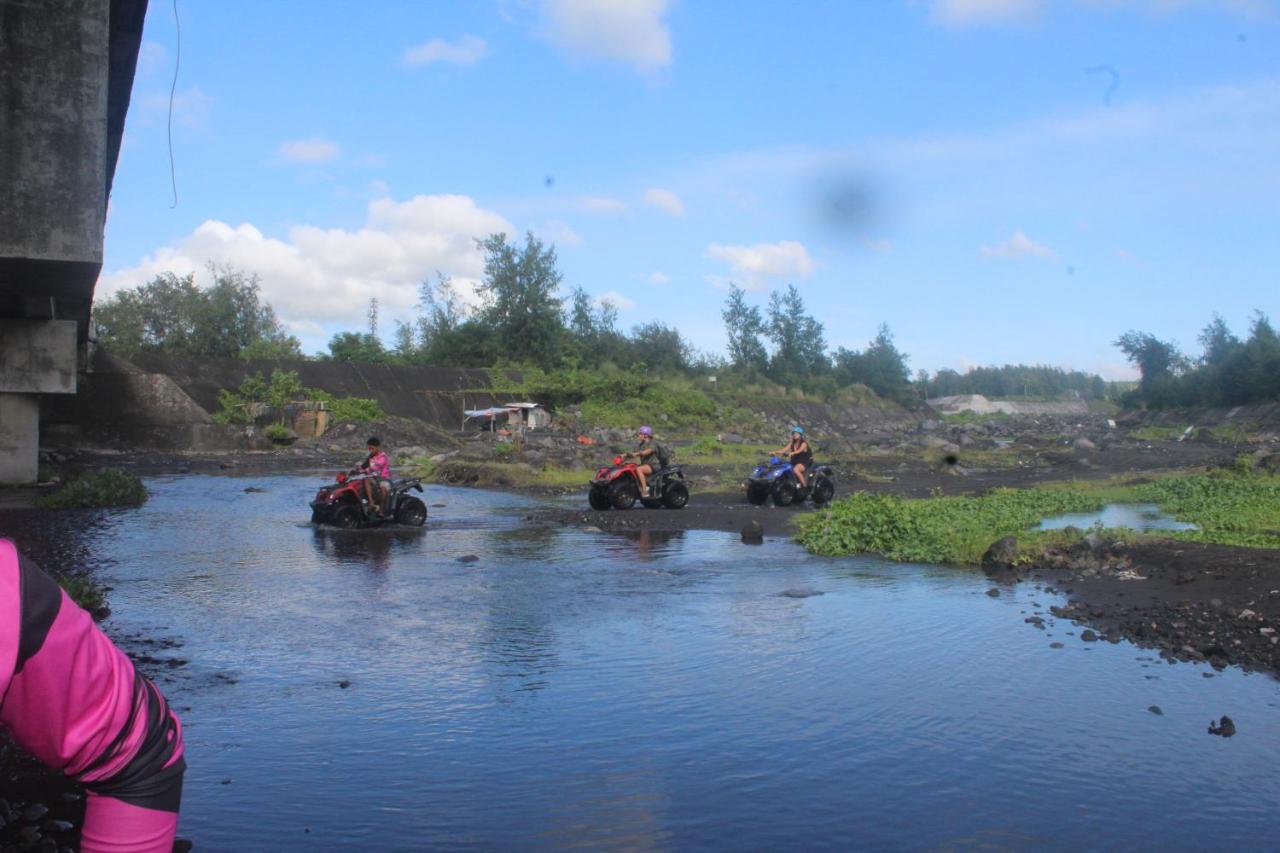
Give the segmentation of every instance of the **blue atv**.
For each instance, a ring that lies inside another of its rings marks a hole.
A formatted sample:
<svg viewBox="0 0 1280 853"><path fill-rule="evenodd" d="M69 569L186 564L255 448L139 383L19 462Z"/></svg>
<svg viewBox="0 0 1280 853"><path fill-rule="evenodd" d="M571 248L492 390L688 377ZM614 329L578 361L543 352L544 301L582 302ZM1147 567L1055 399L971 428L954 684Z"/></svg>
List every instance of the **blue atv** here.
<svg viewBox="0 0 1280 853"><path fill-rule="evenodd" d="M811 498L815 506L821 506L830 501L834 495L833 471L827 466L815 463L806 472L808 484L802 489L790 461L775 456L756 467L746 483L746 495L749 502L755 505L763 505L771 498L776 506L787 506Z"/></svg>

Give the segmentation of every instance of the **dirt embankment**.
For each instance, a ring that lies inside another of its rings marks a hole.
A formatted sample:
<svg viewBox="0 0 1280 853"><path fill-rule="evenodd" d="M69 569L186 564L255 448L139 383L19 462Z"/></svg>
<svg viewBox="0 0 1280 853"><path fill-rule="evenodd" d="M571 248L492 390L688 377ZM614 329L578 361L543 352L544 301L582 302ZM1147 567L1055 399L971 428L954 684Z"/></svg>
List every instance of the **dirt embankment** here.
<svg viewBox="0 0 1280 853"><path fill-rule="evenodd" d="M989 561L984 571L1000 582L1031 581L1068 597L1068 604L1035 613L1026 621L1038 628L1062 618L1088 627L1079 635L1082 641L1126 639L1140 646L1158 649L1166 659L1209 663L1218 670L1231 665L1280 675L1280 551L1155 539L1132 543L1113 543L1091 534L1078 547L1048 555L1035 566L1014 568Z"/></svg>

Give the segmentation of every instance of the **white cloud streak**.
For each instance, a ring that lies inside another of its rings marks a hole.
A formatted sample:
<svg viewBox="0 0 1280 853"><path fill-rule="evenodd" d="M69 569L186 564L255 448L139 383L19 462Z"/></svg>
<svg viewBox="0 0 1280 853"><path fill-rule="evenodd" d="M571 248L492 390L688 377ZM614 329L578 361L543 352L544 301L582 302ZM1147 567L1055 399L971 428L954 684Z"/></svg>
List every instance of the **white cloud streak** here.
<svg viewBox="0 0 1280 853"><path fill-rule="evenodd" d="M283 160L292 163L312 165L329 162L337 159L340 154L340 147L332 141L318 137L314 137L309 139L286 141L279 146L278 153Z"/></svg>
<svg viewBox="0 0 1280 853"><path fill-rule="evenodd" d="M1043 0L933 0L930 9L930 18L943 26L959 27L986 26L1028 22L1037 19L1043 11Z"/></svg>
<svg viewBox="0 0 1280 853"><path fill-rule="evenodd" d="M644 195L644 203L657 208L675 217L683 217L685 213L685 207L683 201L672 191L660 188L649 188Z"/></svg>
<svg viewBox="0 0 1280 853"><path fill-rule="evenodd" d="M801 243L794 241L780 241L775 243L763 243L750 246L714 244L709 245L706 251L707 257L724 262L729 266L729 279L748 290L759 291L767 288L770 282L798 278L807 278L813 271L815 266L806 249Z"/></svg>
<svg viewBox="0 0 1280 853"><path fill-rule="evenodd" d="M577 59L623 63L644 74L651 74L671 66L673 56L671 35L664 19L669 7L669 0L543 0L542 8L544 28L548 38L564 52Z"/></svg>
<svg viewBox="0 0 1280 853"><path fill-rule="evenodd" d="M588 196L579 199L579 206L585 212L596 215L615 216L624 215L628 209L626 204L620 200L609 197Z"/></svg>
<svg viewBox="0 0 1280 853"><path fill-rule="evenodd" d="M984 257L1007 258L1015 258L1038 257L1056 261L1059 255L1052 249L1029 238L1020 228L1007 241L994 245L983 245L980 249L980 254Z"/></svg>
<svg viewBox="0 0 1280 853"><path fill-rule="evenodd" d="M472 35L467 35L452 43L437 37L415 47L407 48L404 52L402 60L406 66L417 66L440 63L462 66L470 66L480 61L487 54L487 46L485 40Z"/></svg>
<svg viewBox="0 0 1280 853"><path fill-rule="evenodd" d="M615 291L610 291L600 295L594 301L598 307L602 307L606 303L620 311L630 311L637 307L637 303L632 299L622 294Z"/></svg>

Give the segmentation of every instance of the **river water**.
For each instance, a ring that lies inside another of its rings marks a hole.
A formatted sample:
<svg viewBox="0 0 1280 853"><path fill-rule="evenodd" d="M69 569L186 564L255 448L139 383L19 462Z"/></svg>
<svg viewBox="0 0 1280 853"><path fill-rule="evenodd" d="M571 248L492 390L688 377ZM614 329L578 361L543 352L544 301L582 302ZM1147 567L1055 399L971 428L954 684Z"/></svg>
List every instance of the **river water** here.
<svg viewBox="0 0 1280 853"><path fill-rule="evenodd" d="M0 518L0 529L47 553L95 566L112 588L108 630L118 637L173 641L150 654L187 664L151 664L185 723L189 767L180 831L202 850L592 847L681 849L956 848L1262 848L1280 838L1280 689L1271 677L1164 662L1134 645L1080 642L1079 628L1059 619L1042 632L1022 620L1060 600L1027 584L987 596L991 582L975 572L862 558L820 559L782 539L751 547L720 531L622 536L525 520L537 502L510 494L431 487L426 530L338 532L303 524L317 477L189 477L149 480L152 498L142 509L83 516L12 513ZM1240 732L1232 739L1209 736L1206 725L1226 713Z"/></svg>

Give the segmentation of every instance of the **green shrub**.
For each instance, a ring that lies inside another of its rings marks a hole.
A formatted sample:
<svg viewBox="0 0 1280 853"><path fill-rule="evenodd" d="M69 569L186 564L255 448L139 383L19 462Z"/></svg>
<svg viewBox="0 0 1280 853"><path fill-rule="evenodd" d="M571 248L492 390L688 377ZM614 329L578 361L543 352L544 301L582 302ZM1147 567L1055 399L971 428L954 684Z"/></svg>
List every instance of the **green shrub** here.
<svg viewBox="0 0 1280 853"><path fill-rule="evenodd" d="M291 430L281 424L272 423L263 430L264 435L273 442L282 443L287 442L295 437Z"/></svg>
<svg viewBox="0 0 1280 853"><path fill-rule="evenodd" d="M348 397L344 398L330 398L325 401L333 419L341 421L347 421L366 422L385 418L387 416L374 399ZM320 399L317 395L311 399Z"/></svg>
<svg viewBox="0 0 1280 853"><path fill-rule="evenodd" d="M38 499L37 504L42 508L53 509L141 506L147 499L147 491L140 478L134 474L114 469L106 469L101 471L81 475L54 492Z"/></svg>

